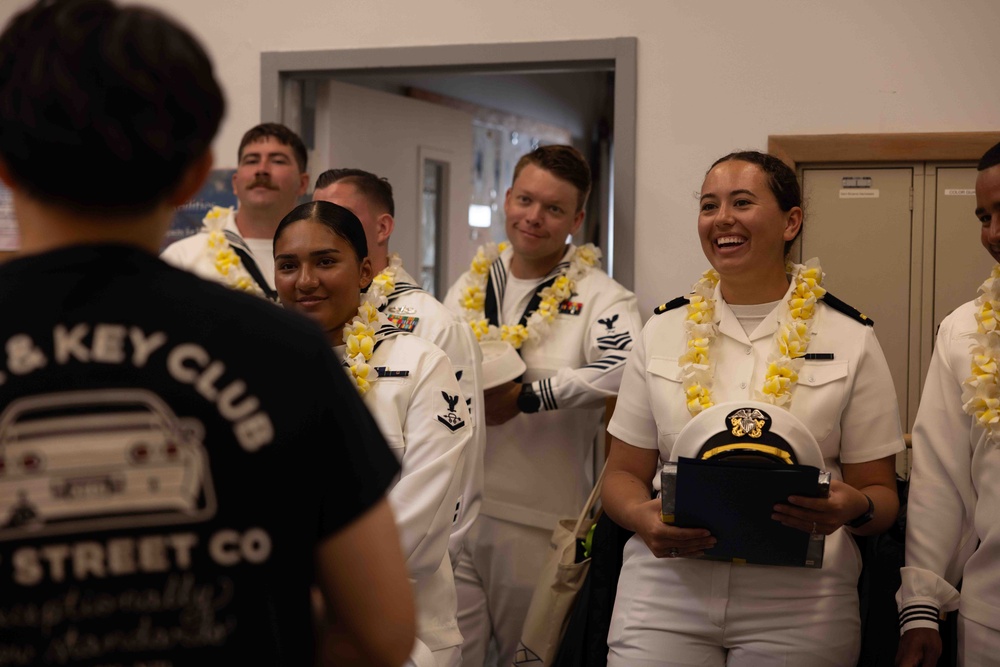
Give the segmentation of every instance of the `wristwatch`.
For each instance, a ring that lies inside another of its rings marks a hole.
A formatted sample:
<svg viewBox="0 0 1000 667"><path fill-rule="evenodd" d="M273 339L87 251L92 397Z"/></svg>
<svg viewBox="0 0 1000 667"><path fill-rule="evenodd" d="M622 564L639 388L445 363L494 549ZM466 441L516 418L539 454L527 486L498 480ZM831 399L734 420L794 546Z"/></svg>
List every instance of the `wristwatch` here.
<svg viewBox="0 0 1000 667"><path fill-rule="evenodd" d="M866 511L856 518L850 521L846 522L846 526L853 528L860 528L872 520L874 516L874 505L872 500L866 493L865 496L868 502L868 507Z"/></svg>
<svg viewBox="0 0 1000 667"><path fill-rule="evenodd" d="M521 412L530 414L538 412L541 406L541 399L534 391L530 383L523 383L516 402L518 408Z"/></svg>

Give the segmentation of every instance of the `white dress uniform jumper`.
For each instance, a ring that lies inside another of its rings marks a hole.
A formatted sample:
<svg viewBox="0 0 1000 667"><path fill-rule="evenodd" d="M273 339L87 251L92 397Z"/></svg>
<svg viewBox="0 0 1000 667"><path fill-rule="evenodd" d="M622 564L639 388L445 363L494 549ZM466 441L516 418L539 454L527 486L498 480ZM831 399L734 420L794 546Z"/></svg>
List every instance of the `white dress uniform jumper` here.
<svg viewBox="0 0 1000 667"><path fill-rule="evenodd" d="M456 565L464 537L479 513L482 500L483 474L483 452L485 448L486 428L482 404L481 353L474 334L465 322L419 286L413 278L400 266L395 272L395 289L387 297L388 303L380 309L397 327L431 342L445 352L455 372L472 417L473 435L468 445L462 477L462 492L456 504L449 548L452 564Z"/></svg>
<svg viewBox="0 0 1000 667"><path fill-rule="evenodd" d="M487 427L484 494L480 517L467 536L465 553L456 571L465 665L482 665L490 637L496 636L501 664L509 665L514 658L531 595L549 547L549 538L559 518L577 515L592 487L593 448L607 397L616 396L626 359L641 325L635 296L600 270L592 267L576 284L575 293L559 306L559 312L542 340L525 343L519 351L527 366L523 379L540 399L538 413L518 415L503 425ZM562 260L547 277L536 280L516 303L505 299L513 251L507 248L491 266L485 307L486 315L495 325L524 322L538 303L537 293L565 270L576 248L569 246ZM461 314L460 295L466 279L463 275L450 290L444 304Z"/></svg>
<svg viewBox="0 0 1000 667"><path fill-rule="evenodd" d="M905 566L902 570L902 585L896 596L900 611L901 632L922 627L937 629L939 613L959 610L959 656L969 665L996 663L1000 651L1000 486L996 481L1000 470L1000 445L990 441L988 432L963 410L962 384L969 375L977 326L975 302L967 302L945 318L940 326L913 430L913 464L908 501ZM956 588L961 579L961 596Z"/></svg>
<svg viewBox="0 0 1000 667"><path fill-rule="evenodd" d="M451 365L442 351L427 341L399 329L380 316L372 357L367 363L379 374L362 397L401 466L400 476L387 493L399 530L401 543L414 590L417 612L417 641L410 661L417 667L452 667L459 664L461 637L456 618L456 596L452 565L448 553L455 505L461 492L465 456L473 430L468 410Z"/></svg>

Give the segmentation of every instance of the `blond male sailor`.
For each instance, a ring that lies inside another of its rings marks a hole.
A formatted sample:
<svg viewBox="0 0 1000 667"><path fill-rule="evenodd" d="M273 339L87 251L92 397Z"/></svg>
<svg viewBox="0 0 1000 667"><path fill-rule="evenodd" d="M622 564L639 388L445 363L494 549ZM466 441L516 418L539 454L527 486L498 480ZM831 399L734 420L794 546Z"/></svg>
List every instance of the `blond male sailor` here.
<svg viewBox="0 0 1000 667"><path fill-rule="evenodd" d="M509 245L481 248L470 268L451 288L444 303L467 319L483 340L502 338L518 349L527 367L521 382L505 382L485 394L487 428L484 497L480 515L466 538L466 548L456 571L464 666L482 666L491 637L496 641L501 666L531 657L517 646L536 580L547 553L551 534L559 518L577 515L592 487L592 453L606 398L616 395L627 355L642 325L634 295L599 269L599 252L594 247L569 245L566 238L580 228L591 183L589 167L579 152L568 146L545 146L522 157L515 168L512 186L506 193L504 207Z"/></svg>

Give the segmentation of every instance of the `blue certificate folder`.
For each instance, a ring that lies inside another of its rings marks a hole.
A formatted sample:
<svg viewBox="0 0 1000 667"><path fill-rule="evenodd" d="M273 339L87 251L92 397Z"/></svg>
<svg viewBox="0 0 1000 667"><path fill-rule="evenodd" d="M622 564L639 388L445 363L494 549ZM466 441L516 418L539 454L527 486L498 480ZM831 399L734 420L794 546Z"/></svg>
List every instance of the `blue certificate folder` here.
<svg viewBox="0 0 1000 667"><path fill-rule="evenodd" d="M790 495L824 497L829 487L820 484L820 471L813 466L799 465L761 466L744 463L727 463L685 458L680 458L677 467L674 526L707 528L717 540L716 546L706 551L704 558L755 564L818 568L822 566L824 537L784 526L770 517L775 504L786 503Z"/></svg>

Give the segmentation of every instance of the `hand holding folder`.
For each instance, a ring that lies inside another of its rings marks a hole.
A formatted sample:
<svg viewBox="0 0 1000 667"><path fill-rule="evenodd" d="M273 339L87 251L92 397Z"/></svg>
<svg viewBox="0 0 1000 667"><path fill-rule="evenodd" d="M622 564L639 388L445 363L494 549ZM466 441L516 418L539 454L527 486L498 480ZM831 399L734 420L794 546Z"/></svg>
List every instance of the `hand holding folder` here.
<svg viewBox="0 0 1000 667"><path fill-rule="evenodd" d="M785 526L771 518L775 503L787 503L787 498L792 495L822 497L829 491L828 483L821 485L821 471L816 467L805 465L763 466L754 464L680 458L677 463L674 504L674 526L707 528L718 541L715 547L706 551L704 558L758 564L821 568L824 536L811 534Z"/></svg>

